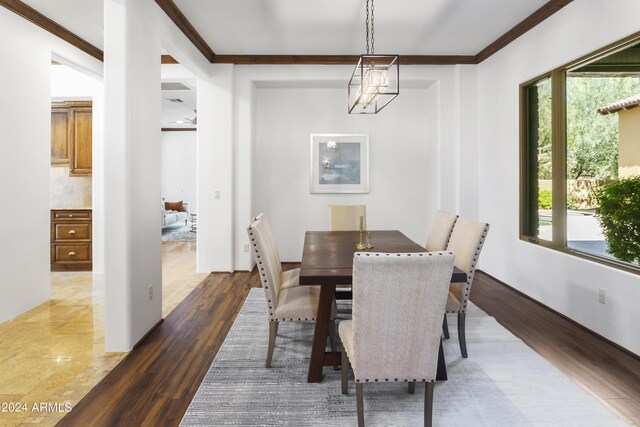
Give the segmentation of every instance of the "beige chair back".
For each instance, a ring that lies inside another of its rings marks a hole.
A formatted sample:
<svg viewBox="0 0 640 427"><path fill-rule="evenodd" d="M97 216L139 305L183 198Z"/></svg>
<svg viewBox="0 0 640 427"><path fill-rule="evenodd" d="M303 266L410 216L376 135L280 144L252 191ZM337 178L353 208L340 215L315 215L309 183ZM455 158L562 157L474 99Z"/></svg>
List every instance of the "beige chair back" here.
<svg viewBox="0 0 640 427"><path fill-rule="evenodd" d="M253 220L261 220L263 225L266 237L267 237L268 245L272 253L275 258L278 276L282 278L282 265L281 260L276 242L273 236L272 230L269 223L266 218L265 213L259 213Z"/></svg>
<svg viewBox="0 0 640 427"><path fill-rule="evenodd" d="M431 380L435 379L442 323L455 255L445 252L394 254L382 253L356 253L354 257L353 276L353 353L350 357L354 369L356 381L388 380L393 381Z"/></svg>
<svg viewBox="0 0 640 427"><path fill-rule="evenodd" d="M329 205L330 217L330 231L355 231L359 230L361 215L364 219L364 225L366 230L366 205Z"/></svg>
<svg viewBox="0 0 640 427"><path fill-rule="evenodd" d="M274 315L278 300L281 276L279 272L281 265L277 260L272 249L270 239L271 237L269 228L265 218L259 216L248 226L248 235L252 249L253 256L256 263L267 303L268 316L270 320L274 319Z"/></svg>
<svg viewBox="0 0 640 427"><path fill-rule="evenodd" d="M489 230L489 223L468 220L460 217L456 222L448 245L446 250L455 253L455 266L468 274L466 283L451 283L451 291L461 304L460 311L465 313L467 306L471 287L477 263L486 237Z"/></svg>
<svg viewBox="0 0 640 427"><path fill-rule="evenodd" d="M427 251L442 251L446 250L455 224L458 218L458 215L438 210L435 215L432 226L427 240L426 247Z"/></svg>

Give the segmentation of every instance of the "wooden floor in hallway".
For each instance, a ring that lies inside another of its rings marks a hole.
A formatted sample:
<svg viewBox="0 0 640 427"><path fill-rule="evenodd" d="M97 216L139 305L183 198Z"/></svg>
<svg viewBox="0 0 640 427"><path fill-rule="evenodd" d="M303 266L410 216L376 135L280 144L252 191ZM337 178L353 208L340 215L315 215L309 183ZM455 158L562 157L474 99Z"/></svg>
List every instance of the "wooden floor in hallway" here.
<svg viewBox="0 0 640 427"><path fill-rule="evenodd" d="M177 426L225 338L250 289L259 286L257 273L238 272L233 274L221 273L212 274L189 295L143 343L139 348L132 352L60 422L60 426L85 426L89 419L93 426ZM628 354L483 273L478 271L472 292L472 300L560 370L610 408L630 424L637 424L640 417L640 360ZM288 264L286 268L294 268L296 264ZM457 338L452 330L452 340Z"/></svg>
<svg viewBox="0 0 640 427"><path fill-rule="evenodd" d="M29 311L0 325L0 403L6 403L6 412L0 408L0 426L32 425L54 426L65 414L67 402L73 407L125 357L127 353L104 353L104 288L102 277L88 272L51 272L51 299ZM163 316L167 316L208 274L195 273L196 258L195 251L195 242L163 242ZM52 406L40 410L42 403Z"/></svg>

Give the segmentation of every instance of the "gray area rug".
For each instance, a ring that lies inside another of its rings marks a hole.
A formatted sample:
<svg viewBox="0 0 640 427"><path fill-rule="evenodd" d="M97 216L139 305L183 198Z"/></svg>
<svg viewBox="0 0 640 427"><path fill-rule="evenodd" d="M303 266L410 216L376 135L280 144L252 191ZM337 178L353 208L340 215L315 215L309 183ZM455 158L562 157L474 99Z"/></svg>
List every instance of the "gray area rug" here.
<svg viewBox="0 0 640 427"><path fill-rule="evenodd" d="M311 323L285 323L280 325L271 370L264 367L267 345L268 329L263 289L252 289L242 309L181 422L182 426L226 425L243 426L265 425L276 426L357 426L354 381L350 380L349 396L341 395L339 372L325 366L323 383L310 385L306 381L313 328ZM449 326L453 338L444 342L449 381L435 383L433 419L436 426L616 426L625 424L593 397L567 378L519 339L475 306L471 306L467 316L468 359L461 358L457 341L455 316L449 316ZM406 383L376 383L364 385L365 424L369 426L422 426L423 416L424 383L418 383L415 395L408 394Z"/></svg>
<svg viewBox="0 0 640 427"><path fill-rule="evenodd" d="M191 230L191 224L185 226L183 221L179 223L162 228L162 241L196 241L196 232Z"/></svg>

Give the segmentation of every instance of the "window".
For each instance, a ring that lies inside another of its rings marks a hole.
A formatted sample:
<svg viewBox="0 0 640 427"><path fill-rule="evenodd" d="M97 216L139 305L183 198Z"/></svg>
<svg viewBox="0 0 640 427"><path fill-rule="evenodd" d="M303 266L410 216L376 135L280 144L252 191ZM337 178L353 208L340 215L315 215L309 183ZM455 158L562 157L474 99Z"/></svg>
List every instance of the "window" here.
<svg viewBox="0 0 640 427"><path fill-rule="evenodd" d="M528 208L523 213L526 217L524 224L526 224L525 234L529 236L534 240L541 239L547 241L552 241L552 218L551 213L552 199L551 174L552 170L551 133L551 77L546 77L525 87L523 94L523 103L522 107L524 116L526 133L525 139L526 163L523 164L525 184L523 197L526 198Z"/></svg>
<svg viewBox="0 0 640 427"><path fill-rule="evenodd" d="M640 273L640 33L627 39L521 86L521 239Z"/></svg>

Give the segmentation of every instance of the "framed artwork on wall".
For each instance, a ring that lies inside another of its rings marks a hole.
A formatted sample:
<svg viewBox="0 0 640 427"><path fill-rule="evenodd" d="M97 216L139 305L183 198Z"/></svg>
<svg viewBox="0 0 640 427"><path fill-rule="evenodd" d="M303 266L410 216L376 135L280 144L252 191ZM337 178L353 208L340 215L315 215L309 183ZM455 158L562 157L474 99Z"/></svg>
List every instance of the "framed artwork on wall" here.
<svg viewBox="0 0 640 427"><path fill-rule="evenodd" d="M310 193L369 193L369 134L310 134Z"/></svg>

